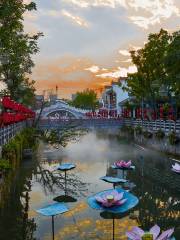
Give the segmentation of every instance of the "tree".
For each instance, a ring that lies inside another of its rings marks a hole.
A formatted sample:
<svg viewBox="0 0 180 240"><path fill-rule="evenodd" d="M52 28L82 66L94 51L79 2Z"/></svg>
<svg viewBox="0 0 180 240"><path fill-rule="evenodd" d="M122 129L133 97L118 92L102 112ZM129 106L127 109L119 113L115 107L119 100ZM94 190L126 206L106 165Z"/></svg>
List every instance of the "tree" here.
<svg viewBox="0 0 180 240"><path fill-rule="evenodd" d="M155 34L149 34L148 41L143 48L137 51L130 51L131 55L132 61L137 67L137 73L131 74L128 75L128 86L127 88L130 94L136 97L140 100L146 100L156 110L156 100L160 95L161 90L162 86L169 90L169 85L167 81L167 76L164 59L166 55L169 46L169 42L171 38L167 31L161 29L159 33Z"/></svg>
<svg viewBox="0 0 180 240"><path fill-rule="evenodd" d="M169 45L166 56L165 57L165 64L167 75L167 81L169 82L170 88L170 92L177 97L180 95L180 31L178 31L173 33L171 38L171 42Z"/></svg>
<svg viewBox="0 0 180 240"><path fill-rule="evenodd" d="M24 33L23 18L23 14L27 11L36 10L36 4L32 2L29 4L24 4L22 0L1 0L0 5L0 52L1 60L0 73L1 81L6 82L8 92L15 101L20 100L20 102L27 104L32 104L32 99L34 96L35 89L34 86L34 81L30 81L27 74L31 74L31 71L34 64L31 58L31 55L36 54L39 50L37 45L37 41L40 36L42 36L42 33L38 33L35 35L30 36L29 34Z"/></svg>
<svg viewBox="0 0 180 240"><path fill-rule="evenodd" d="M86 109L91 110L93 110L98 106L97 95L95 91L90 89L87 89L82 92L77 92L76 95L75 99L71 102L72 105L78 108Z"/></svg>

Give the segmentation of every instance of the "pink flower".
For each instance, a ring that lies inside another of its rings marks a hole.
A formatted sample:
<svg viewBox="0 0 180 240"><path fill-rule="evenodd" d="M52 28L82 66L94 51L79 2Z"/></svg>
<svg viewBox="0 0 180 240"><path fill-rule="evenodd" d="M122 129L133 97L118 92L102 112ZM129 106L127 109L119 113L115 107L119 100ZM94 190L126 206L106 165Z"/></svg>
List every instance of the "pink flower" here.
<svg viewBox="0 0 180 240"><path fill-rule="evenodd" d="M116 190L112 190L114 191L106 192L104 195L100 196L96 196L95 198L97 202L102 204L103 207L106 207L119 206L123 204L127 201L127 199L123 199L124 192L120 193L119 194Z"/></svg>
<svg viewBox="0 0 180 240"><path fill-rule="evenodd" d="M176 163L173 165L172 166L172 170L175 172L180 173L180 164Z"/></svg>
<svg viewBox="0 0 180 240"><path fill-rule="evenodd" d="M131 160L127 162L122 160L118 161L115 163L116 168L117 167L122 168L129 168L132 164Z"/></svg>
<svg viewBox="0 0 180 240"><path fill-rule="evenodd" d="M149 232L144 232L141 228L137 227L135 227L130 231L126 233L126 237L127 236L129 240L142 240L144 236L144 240L146 235L148 237L150 238L148 238L146 239L151 239L150 236L151 238L152 236L152 240L170 240L170 238L172 235L174 231L174 229L170 229L165 231L160 234L160 227L157 225L156 225L152 227Z"/></svg>

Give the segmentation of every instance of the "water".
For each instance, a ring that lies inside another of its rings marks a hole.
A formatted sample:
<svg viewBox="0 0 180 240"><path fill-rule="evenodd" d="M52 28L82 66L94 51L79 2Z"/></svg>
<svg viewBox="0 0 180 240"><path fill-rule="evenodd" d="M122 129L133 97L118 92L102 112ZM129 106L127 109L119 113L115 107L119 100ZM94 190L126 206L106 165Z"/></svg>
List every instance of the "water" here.
<svg viewBox="0 0 180 240"><path fill-rule="evenodd" d="M131 159L136 166L136 171L129 171L125 174L129 182L123 186L135 195L139 197L139 204L125 216L117 216L114 222L115 230L114 240L126 239L125 232L134 226L141 225L144 229L148 229L156 223L163 229L175 227L175 233L176 239L180 239L180 176L173 173L170 169L172 162L167 156L140 147L131 143L126 139L122 139L104 134L89 133L75 140L70 141L64 149L57 149L42 143L41 144L36 158L33 161L25 160L17 173L10 189L10 194L5 194L1 205L0 220L0 239L3 240L45 240L52 239L51 226L51 219L37 214L35 210L53 202L53 198L65 195L64 182L64 174L59 172L54 171L58 163L63 162L72 162L77 165L76 169L68 172L66 193L72 200L77 201L66 204L72 210L60 216L55 217L55 240L89 240L93 239L102 240L108 240L113 239L112 235L113 231L113 223L112 216L92 209L87 204L87 197L99 191L111 188L111 184L103 182L99 178L106 175L122 177L122 171L113 170L109 167L117 160L122 159L126 160Z"/></svg>

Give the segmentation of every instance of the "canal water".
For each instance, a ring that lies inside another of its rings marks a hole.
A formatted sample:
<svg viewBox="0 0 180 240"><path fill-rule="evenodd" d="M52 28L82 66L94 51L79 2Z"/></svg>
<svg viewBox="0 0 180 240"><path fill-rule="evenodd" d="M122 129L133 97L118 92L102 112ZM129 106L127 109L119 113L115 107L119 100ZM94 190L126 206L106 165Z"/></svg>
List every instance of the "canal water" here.
<svg viewBox="0 0 180 240"><path fill-rule="evenodd" d="M106 214L90 208L87 203L87 197L92 195L100 191L112 188L112 185L104 182L98 179L104 175L122 177L122 171L113 170L111 166L114 162L120 159L128 160L131 159L137 170L125 172L125 176L129 181L125 185L121 186L131 192L139 198L139 204L124 216L119 215L115 217L115 227L114 240L126 239L125 232L133 227L138 225L147 230L156 223L160 226L162 230L175 227L175 235L177 240L180 240L180 176L171 171L172 160L165 155L141 147L135 144L128 139L100 132L90 132L82 136L73 137L68 143L65 148L59 148L44 143L40 143L39 149L36 157L32 160L24 160L22 165L15 177L10 189L10 194L5 195L5 198L0 207L0 240L47 240L52 239L51 224L51 218L38 215L35 210L52 203L55 197L63 198L66 192L67 197L65 199L70 201L67 205L70 211L64 214L55 217L55 240L89 240L93 239L100 240L109 240L113 239L113 222L111 214ZM58 163L71 162L76 164L76 168L67 174L67 181L65 190L64 174L56 170Z"/></svg>

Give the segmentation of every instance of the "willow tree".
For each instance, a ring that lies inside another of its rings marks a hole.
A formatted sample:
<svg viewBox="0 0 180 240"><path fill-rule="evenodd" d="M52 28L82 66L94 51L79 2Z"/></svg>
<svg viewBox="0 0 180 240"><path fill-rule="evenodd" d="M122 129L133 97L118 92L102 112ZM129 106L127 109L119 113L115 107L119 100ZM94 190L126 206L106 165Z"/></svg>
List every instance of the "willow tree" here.
<svg viewBox="0 0 180 240"><path fill-rule="evenodd" d="M34 64L31 57L38 52L37 40L43 33L38 33L35 35L30 35L24 32L23 18L26 11L36 10L36 4L32 2L26 5L22 0L1 0L0 3L0 55L1 59L0 70L1 79L7 86L7 90L11 96L14 100L18 100L23 103L27 104L31 104L33 99L35 90L34 85L34 81L31 81L28 77L29 73L30 75Z"/></svg>

